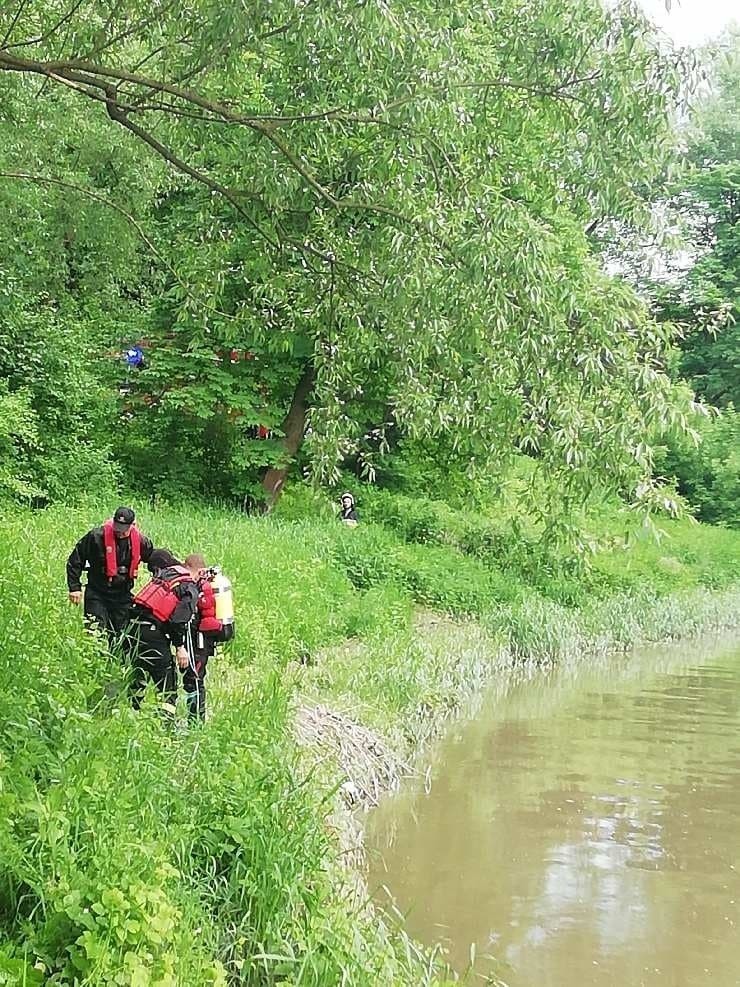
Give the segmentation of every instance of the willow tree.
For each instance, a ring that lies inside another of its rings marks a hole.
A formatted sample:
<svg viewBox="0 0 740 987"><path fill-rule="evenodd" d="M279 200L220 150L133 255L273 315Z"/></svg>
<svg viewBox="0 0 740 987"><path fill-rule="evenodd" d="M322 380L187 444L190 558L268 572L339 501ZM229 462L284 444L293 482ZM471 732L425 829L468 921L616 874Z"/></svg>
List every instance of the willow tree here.
<svg viewBox="0 0 740 987"><path fill-rule="evenodd" d="M4 4L0 51L0 96L16 109L15 136L2 150L4 180L41 184L47 194L126 222L155 262L146 272L148 336L158 341L148 371L147 419L176 436L175 417L199 423L208 442L225 442L235 464L247 462L248 432L259 421L283 434L283 453L264 479L270 496L279 490L289 460L302 445L317 478L332 480L340 462L372 434L381 448L388 423L407 436L452 438L470 457L499 466L517 451L531 452L547 488L584 494L595 484L649 492L650 433L684 423L687 412L662 370L669 329L651 322L632 291L606 273L587 236L600 223L619 219L636 226L646 219L641 193L663 164L671 145L671 113L682 78L677 61L660 53L643 16L632 6L606 8L593 0L499 0L491 2L284 0L229 4L86 0ZM100 146L101 134L109 134L111 169L97 169L86 148ZM68 126L67 139L49 146L50 119L56 136Z"/></svg>

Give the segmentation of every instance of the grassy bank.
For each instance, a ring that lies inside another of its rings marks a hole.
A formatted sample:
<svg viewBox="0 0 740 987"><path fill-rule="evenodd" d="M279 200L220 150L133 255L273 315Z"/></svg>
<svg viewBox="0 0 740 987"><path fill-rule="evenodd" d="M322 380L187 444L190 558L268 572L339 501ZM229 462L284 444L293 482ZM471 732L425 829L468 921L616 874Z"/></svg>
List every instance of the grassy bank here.
<svg viewBox="0 0 740 987"><path fill-rule="evenodd" d="M0 523L0 565L6 578L0 602L0 736L0 982L148 985L420 984L441 982L402 934L379 923L343 876L340 845L327 821L344 776L332 757L365 758L354 788L371 797L379 765L401 764L492 672L503 657L541 661L732 625L739 614L740 536L683 522L667 525L665 540L625 545L614 517L593 528L603 547L590 569L539 543L535 534L508 520L466 514L435 503L378 497L365 505L375 521L347 531L327 517L257 520L203 509L141 508L142 527L159 543L181 553L198 548L223 565L236 587L239 638L212 670L213 716L206 728L175 734L164 728L152 706L137 717L113 693L122 671L82 629L66 600L62 565L73 540L101 515L87 508L10 513ZM313 773L295 738L297 733L326 751L330 759Z"/></svg>

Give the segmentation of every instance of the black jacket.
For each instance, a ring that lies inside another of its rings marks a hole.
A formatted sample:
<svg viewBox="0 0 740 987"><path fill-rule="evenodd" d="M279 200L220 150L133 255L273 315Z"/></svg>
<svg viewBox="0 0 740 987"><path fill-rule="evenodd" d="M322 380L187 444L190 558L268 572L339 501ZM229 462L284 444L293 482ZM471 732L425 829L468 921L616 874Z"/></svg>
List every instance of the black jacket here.
<svg viewBox="0 0 740 987"><path fill-rule="evenodd" d="M131 558L131 544L129 538L116 539L116 553L117 567L120 573L110 582L106 574L103 529L101 525L86 533L76 544L67 561L67 580L69 592L81 591L81 573L87 568L87 586L96 593L109 598L126 599L130 598L133 582L128 575ZM153 550L152 542L142 534L140 540L141 562L146 563L149 559Z"/></svg>

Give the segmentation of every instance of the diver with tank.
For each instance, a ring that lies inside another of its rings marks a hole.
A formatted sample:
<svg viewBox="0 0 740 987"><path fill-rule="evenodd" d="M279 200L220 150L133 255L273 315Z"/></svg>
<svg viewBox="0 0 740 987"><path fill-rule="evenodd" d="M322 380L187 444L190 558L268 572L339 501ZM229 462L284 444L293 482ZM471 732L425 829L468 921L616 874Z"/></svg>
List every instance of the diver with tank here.
<svg viewBox="0 0 740 987"><path fill-rule="evenodd" d="M195 553L186 557L185 566L192 572L197 572L198 600L196 614L188 630L187 661L177 660L183 675L182 679L190 722L204 721L206 714L206 690L205 681L209 659L215 655L218 644L229 641L233 638L235 629L231 583L217 566L207 567L202 555Z"/></svg>

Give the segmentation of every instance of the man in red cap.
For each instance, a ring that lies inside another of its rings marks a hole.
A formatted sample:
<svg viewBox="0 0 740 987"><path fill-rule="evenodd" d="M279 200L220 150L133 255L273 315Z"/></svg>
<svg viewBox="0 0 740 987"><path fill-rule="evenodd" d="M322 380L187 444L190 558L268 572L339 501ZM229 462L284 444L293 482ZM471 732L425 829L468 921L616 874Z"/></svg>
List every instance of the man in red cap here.
<svg viewBox="0 0 740 987"><path fill-rule="evenodd" d="M79 605L83 598L81 578L83 570L87 569L87 582L84 594L84 613L86 622L105 631L111 644L116 642L127 622L132 599L132 591L139 564L148 562L153 550L152 542L137 530L133 509L121 505L115 512L113 517L100 526L90 530L77 542L67 561L67 579L70 603Z"/></svg>

